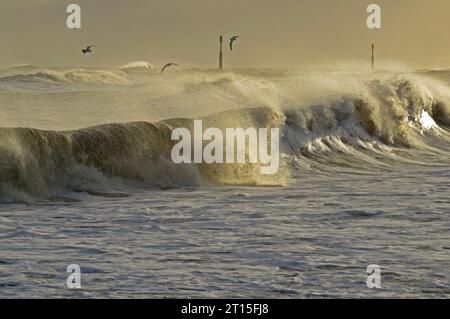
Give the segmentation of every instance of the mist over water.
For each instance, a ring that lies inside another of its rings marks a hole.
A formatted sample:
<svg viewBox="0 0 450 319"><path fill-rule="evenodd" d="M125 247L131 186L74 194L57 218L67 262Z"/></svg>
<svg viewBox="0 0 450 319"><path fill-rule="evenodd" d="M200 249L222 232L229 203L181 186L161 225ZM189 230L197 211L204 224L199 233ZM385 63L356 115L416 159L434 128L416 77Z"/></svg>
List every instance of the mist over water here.
<svg viewBox="0 0 450 319"><path fill-rule="evenodd" d="M127 66L105 69L49 68L27 65L5 68L0 72L0 233L5 249L0 255L0 269L6 273L0 284L8 287L4 296L65 296L71 292L58 288L66 265L74 262L88 268L85 291L79 296L142 297L287 297L399 296L449 296L450 288L446 266L450 261L448 255L450 134L450 70L412 72L403 70L370 73L348 69L271 70L265 69L234 70L221 73L211 70L172 70L162 75L145 63L132 63ZM172 128L191 127L194 119L202 119L205 127L281 127L282 170L275 176L263 179L255 165L174 165L170 158ZM365 287L366 266L374 263L386 268L385 290L373 293ZM27 270L26 281L11 268ZM46 279L46 288L38 285L43 275Z"/></svg>

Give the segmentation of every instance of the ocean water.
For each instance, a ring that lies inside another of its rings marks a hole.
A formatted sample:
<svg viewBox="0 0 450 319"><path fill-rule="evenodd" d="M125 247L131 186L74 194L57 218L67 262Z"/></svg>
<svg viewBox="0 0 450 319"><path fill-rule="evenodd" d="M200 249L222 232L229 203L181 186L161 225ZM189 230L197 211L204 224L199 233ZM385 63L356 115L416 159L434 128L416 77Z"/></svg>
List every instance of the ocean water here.
<svg viewBox="0 0 450 319"><path fill-rule="evenodd" d="M172 70L162 76L145 67L97 69L51 68L24 65L3 69L0 73L0 273L0 297L157 298L173 297L270 298L442 298L450 296L450 158L450 70L439 70L414 72L401 70L370 73L350 70L237 70L221 73L209 70ZM190 127L193 119L203 119L205 125L217 127L281 127L282 166L278 175L261 177L255 165L175 165L169 159L171 129L181 126ZM381 266L382 289L367 289L367 267L374 264ZM66 267L77 263L81 268L81 289L68 289Z"/></svg>

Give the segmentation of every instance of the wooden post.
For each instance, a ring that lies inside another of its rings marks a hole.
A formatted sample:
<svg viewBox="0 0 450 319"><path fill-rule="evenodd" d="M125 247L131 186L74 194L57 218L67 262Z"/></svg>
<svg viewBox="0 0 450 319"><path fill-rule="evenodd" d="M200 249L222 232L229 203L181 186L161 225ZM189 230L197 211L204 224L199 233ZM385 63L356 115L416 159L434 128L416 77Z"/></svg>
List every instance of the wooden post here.
<svg viewBox="0 0 450 319"><path fill-rule="evenodd" d="M223 36L221 35L219 39L220 41L220 45L219 62L219 70L222 70L223 68Z"/></svg>
<svg viewBox="0 0 450 319"><path fill-rule="evenodd" d="M371 65L372 71L374 71L375 65L375 57L374 52L375 46L376 45L372 44L372 50Z"/></svg>

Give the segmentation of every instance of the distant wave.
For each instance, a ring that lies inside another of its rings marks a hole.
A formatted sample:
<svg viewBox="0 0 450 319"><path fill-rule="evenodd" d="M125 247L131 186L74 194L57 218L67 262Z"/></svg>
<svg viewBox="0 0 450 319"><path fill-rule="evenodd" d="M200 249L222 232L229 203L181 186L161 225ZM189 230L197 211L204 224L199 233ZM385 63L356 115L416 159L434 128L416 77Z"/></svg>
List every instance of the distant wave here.
<svg viewBox="0 0 450 319"><path fill-rule="evenodd" d="M126 72L148 72L152 70L153 70L154 66L151 63L143 61L133 61L135 62L130 62L125 64L118 67L118 69L122 70Z"/></svg>
<svg viewBox="0 0 450 319"><path fill-rule="evenodd" d="M133 83L127 76L134 74L146 74L151 72L153 68L152 63L141 61L135 61L120 66L116 68L108 69L59 68L45 68L26 64L9 67L0 71L0 82L5 83L11 82L12 84L21 83L28 84L32 83L39 84L82 84L125 85Z"/></svg>
<svg viewBox="0 0 450 319"><path fill-rule="evenodd" d="M24 73L8 74L0 77L0 82L6 83L10 82L17 83L27 83L60 84L71 84L75 83L94 84L129 84L131 83L124 72L117 70L96 70L75 69L66 71L50 70L46 70L30 73Z"/></svg>
<svg viewBox="0 0 450 319"><path fill-rule="evenodd" d="M32 72L41 69L40 67L34 65L28 64L19 64L11 66L5 68L2 70L0 71L7 72L15 72L13 71L22 72Z"/></svg>
<svg viewBox="0 0 450 319"><path fill-rule="evenodd" d="M52 71L44 72L39 72L26 74L22 74L10 75L2 77L0 79L1 82L18 82L27 83L31 82L44 83L71 83L71 81L67 79L63 73L56 72Z"/></svg>

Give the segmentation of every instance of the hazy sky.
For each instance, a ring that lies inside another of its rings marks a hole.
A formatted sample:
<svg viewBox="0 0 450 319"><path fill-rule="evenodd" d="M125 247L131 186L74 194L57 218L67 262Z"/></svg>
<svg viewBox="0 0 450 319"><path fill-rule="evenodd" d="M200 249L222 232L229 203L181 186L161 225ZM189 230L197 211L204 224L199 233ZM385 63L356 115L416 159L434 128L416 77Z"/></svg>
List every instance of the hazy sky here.
<svg viewBox="0 0 450 319"><path fill-rule="evenodd" d="M227 67L297 67L355 60L365 61L369 58L370 44L375 41L379 58L403 63L415 68L450 67L450 0L223 0L0 0L0 65L26 63L51 66L66 65L76 66L87 65L111 66L135 60L143 60L158 64L170 61L179 62L186 66L215 67L217 63L218 35L223 34L227 39L234 34L241 35L234 52L226 51L225 62ZM383 26L381 30L368 30L366 26L366 6L372 2L382 6ZM66 26L66 6L71 3L78 3L82 9L82 30L69 30ZM94 55L83 56L80 51L87 44L97 45Z"/></svg>

